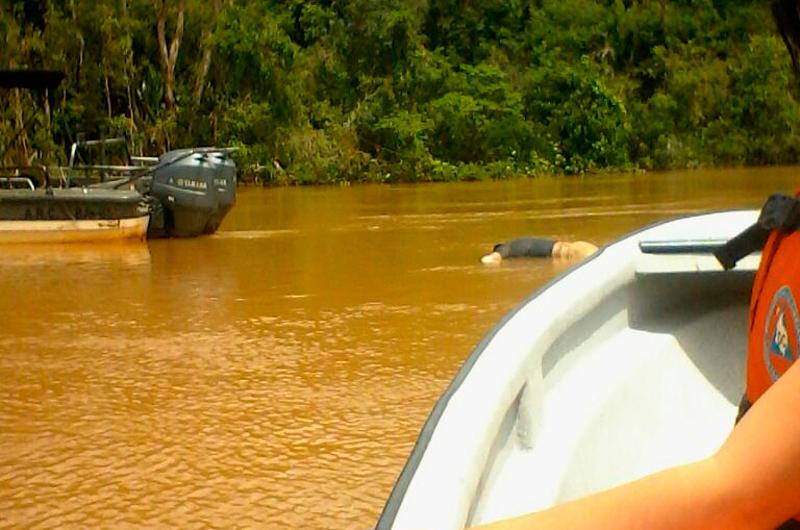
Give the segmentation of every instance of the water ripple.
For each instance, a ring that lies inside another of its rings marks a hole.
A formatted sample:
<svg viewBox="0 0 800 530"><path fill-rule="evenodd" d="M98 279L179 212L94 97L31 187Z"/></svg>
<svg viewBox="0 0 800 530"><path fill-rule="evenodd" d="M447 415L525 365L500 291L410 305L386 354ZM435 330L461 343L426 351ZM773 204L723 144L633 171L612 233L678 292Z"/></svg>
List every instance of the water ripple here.
<svg viewBox="0 0 800 530"><path fill-rule="evenodd" d="M144 340L126 333L124 323L95 333L65 334L56 346L49 337L16 337L14 344L27 343L26 352L0 359L0 378L16 384L0 388L0 421L6 427L0 435L0 508L8 525L25 527L131 525L199 526L230 525L298 528L311 518L323 526L364 526L364 513L374 513L396 471L392 465L410 448L412 433L423 417L405 412L412 401L423 410L447 382L444 373L408 358L437 337L416 336L417 344L382 335L387 319L407 319L410 327L424 313L469 311L466 305L435 305L428 310L369 302L338 311L320 311L317 315L289 320L271 317L253 318L213 330L151 336ZM355 327L373 337L368 341L345 340ZM369 470L358 464L366 459L378 464ZM0 339L0 346L11 344L11 339ZM398 352L397 358L383 356L387 352Z"/></svg>

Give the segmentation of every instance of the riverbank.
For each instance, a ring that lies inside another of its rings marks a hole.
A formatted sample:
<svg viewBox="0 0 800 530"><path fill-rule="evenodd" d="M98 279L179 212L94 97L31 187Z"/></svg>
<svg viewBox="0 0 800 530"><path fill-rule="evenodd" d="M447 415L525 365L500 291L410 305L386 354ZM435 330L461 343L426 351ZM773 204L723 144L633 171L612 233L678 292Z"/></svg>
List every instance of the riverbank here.
<svg viewBox="0 0 800 530"><path fill-rule="evenodd" d="M786 164L800 161L800 107L786 47L772 21L769 3L596 2L589 0L545 0L541 2L457 3L435 0L412 6L354 0L347 2L232 3L222 2L159 4L137 0L129 2L83 2L46 9L29 2L24 9L0 10L0 27L6 28L8 65L57 68L68 74L59 89L44 99L12 93L0 101L0 136L13 140L0 161L8 165L32 162L59 165L76 131L125 130L136 155L157 155L178 146L235 146L242 179L285 185L354 182L418 182L504 179L513 174L592 174L599 171L675 169L729 165ZM36 109L44 111L29 133L13 134Z"/></svg>

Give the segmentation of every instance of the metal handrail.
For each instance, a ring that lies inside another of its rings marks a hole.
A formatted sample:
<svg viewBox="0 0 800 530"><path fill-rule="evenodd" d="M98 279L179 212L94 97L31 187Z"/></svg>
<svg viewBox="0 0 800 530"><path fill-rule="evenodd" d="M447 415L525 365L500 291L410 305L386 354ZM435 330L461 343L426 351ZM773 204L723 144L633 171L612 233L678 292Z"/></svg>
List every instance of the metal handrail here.
<svg viewBox="0 0 800 530"><path fill-rule="evenodd" d="M9 185L12 184L19 184L17 183L27 184L27 187L31 190L36 190L33 181L29 177L13 176L0 176L0 181L2 181L9 184L8 189L16 189Z"/></svg>
<svg viewBox="0 0 800 530"><path fill-rule="evenodd" d="M33 190L37 187L34 183L34 179L38 181L40 187L48 187L50 184L50 175L47 167L42 165L30 165L28 166L14 166L0 167L0 171L4 174L0 174L0 179L10 182L24 182L19 180L10 180L13 179L26 179L31 185Z"/></svg>

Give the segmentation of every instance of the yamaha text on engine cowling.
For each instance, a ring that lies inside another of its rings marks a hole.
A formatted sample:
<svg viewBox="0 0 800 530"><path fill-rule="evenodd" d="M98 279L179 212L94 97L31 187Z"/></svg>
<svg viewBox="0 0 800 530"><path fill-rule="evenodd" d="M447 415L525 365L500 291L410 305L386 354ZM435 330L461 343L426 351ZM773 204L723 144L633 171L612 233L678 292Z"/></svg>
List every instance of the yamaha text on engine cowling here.
<svg viewBox="0 0 800 530"><path fill-rule="evenodd" d="M160 157L150 177L141 180L141 187L151 200L151 218L147 237L191 237L215 232L225 216L235 203L236 187L236 168L228 149L216 148L196 148L169 151Z"/></svg>

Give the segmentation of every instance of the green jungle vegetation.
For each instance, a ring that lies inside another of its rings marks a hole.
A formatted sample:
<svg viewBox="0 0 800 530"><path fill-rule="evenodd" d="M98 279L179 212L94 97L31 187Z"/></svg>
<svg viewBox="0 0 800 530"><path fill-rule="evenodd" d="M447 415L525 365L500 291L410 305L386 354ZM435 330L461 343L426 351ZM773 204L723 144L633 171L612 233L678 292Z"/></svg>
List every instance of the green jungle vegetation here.
<svg viewBox="0 0 800 530"><path fill-rule="evenodd" d="M796 163L800 160L800 110L787 49L775 27L768 2L737 0L196 0L3 0L0 10L0 68L55 68L68 75L60 87L45 98L19 90L5 90L0 105L0 147L10 142L2 163L64 163L66 149L79 131L96 138L99 131L124 131L136 154L153 155L170 148L207 145L236 146L241 178L267 184L423 181L498 178L523 175L591 173L605 171ZM12 140L21 124L28 130Z"/></svg>

